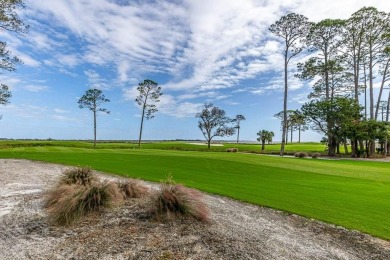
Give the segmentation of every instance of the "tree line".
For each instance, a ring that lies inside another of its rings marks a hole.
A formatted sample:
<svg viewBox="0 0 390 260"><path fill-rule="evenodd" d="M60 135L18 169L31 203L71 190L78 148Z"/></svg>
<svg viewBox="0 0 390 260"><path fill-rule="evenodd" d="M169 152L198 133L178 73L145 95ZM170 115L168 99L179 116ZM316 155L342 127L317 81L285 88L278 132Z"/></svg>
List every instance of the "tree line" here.
<svg viewBox="0 0 390 260"><path fill-rule="evenodd" d="M363 155L369 157L374 153L376 143L382 145L380 149L384 155L389 154L389 118L390 92L384 97L385 90L389 89L390 75L390 14L379 11L373 7L365 7L352 14L347 20L335 19L326 19L316 23L311 22L303 15L292 13L283 16L268 29L283 42L284 67L284 97L283 112L276 116L282 120L282 143L279 155L283 155L289 127L289 112L287 106L289 81L288 76L290 61L303 52L312 54L307 61L298 63L297 68L298 73L294 76L304 81L314 81L312 92L308 95L309 101L303 105L299 112L305 119L310 128L325 135L327 140L328 150L328 155L332 156L339 152L339 147L342 143L347 149L347 144L351 143L351 156L358 157ZM374 94L375 80L379 84L378 95Z"/></svg>

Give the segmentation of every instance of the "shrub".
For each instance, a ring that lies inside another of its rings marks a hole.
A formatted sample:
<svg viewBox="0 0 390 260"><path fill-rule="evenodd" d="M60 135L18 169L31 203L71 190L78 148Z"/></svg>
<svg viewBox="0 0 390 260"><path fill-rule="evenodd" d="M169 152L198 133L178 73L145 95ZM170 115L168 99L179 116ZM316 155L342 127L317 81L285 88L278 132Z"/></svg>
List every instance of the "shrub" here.
<svg viewBox="0 0 390 260"><path fill-rule="evenodd" d="M149 193L149 188L141 184L139 181L135 180L127 180L125 181L119 181L118 180L117 185L119 189L122 193L125 199L130 198L139 198L147 196Z"/></svg>
<svg viewBox="0 0 390 260"><path fill-rule="evenodd" d="M122 195L115 183L109 182L102 183L98 182L94 182L87 186L75 184L70 185L64 184L58 186L49 193L46 201L45 206L49 215L49 219L53 222L60 225L69 225L81 217L91 212L97 211L103 207L107 207L115 204L119 202L123 199Z"/></svg>
<svg viewBox="0 0 390 260"><path fill-rule="evenodd" d="M316 159L322 155L319 153L313 153L312 156L313 159Z"/></svg>
<svg viewBox="0 0 390 260"><path fill-rule="evenodd" d="M65 184L69 185L73 184L84 185L82 186L90 185L94 182L98 181L97 180L96 176L92 173L92 169L88 167L77 167L64 171L64 175L60 181L60 184Z"/></svg>
<svg viewBox="0 0 390 260"><path fill-rule="evenodd" d="M228 148L227 147L226 152L238 152L238 148Z"/></svg>
<svg viewBox="0 0 390 260"><path fill-rule="evenodd" d="M202 194L197 190L187 188L181 185L177 185L163 184L160 190L155 193L152 197L153 207L153 212L158 219L165 218L170 219L174 218L178 216L188 216L194 218L199 221L207 222L209 213L207 207L202 200Z"/></svg>
<svg viewBox="0 0 390 260"><path fill-rule="evenodd" d="M307 157L308 157L308 153L304 152L297 152L293 155L296 157L302 158Z"/></svg>

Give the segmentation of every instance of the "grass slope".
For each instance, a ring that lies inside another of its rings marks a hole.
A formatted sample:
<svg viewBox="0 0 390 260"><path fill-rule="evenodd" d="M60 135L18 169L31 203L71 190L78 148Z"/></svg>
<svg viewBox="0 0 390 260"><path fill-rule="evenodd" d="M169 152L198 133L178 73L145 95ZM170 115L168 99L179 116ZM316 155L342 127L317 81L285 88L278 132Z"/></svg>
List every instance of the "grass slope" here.
<svg viewBox="0 0 390 260"><path fill-rule="evenodd" d="M46 147L24 147L0 150L0 158L21 158L73 165L87 165L99 170L125 176L140 178L152 181L161 181L168 173L172 173L176 181L201 190L234 198L256 204L284 210L305 216L341 225L351 229L356 229L383 238L390 240L390 227L388 220L390 213L390 164L386 163L339 160L340 161L285 158L248 154L187 152L146 149L139 150L127 149L91 149L68 147L44 146Z"/></svg>

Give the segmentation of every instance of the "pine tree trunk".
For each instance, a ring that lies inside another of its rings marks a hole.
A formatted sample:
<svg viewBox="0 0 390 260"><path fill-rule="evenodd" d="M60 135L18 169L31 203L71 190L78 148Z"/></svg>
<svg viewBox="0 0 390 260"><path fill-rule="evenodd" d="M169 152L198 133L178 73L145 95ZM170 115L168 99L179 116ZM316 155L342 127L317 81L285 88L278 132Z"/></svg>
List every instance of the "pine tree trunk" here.
<svg viewBox="0 0 390 260"><path fill-rule="evenodd" d="M288 49L286 49L284 57L285 58L284 69L284 81L285 85L284 92L283 113L283 123L282 140L280 152L280 156L283 156L285 151L285 149L286 139L285 139L287 127L287 104L288 78L288 73L287 69L288 61L287 52L288 54Z"/></svg>
<svg viewBox="0 0 390 260"><path fill-rule="evenodd" d="M289 129L287 126L286 131L286 138L285 136L286 140L286 146L288 143L288 139Z"/></svg>
<svg viewBox="0 0 390 260"><path fill-rule="evenodd" d="M96 148L96 135L97 137L96 132L97 125L96 120L96 110L93 111L94 117L94 148Z"/></svg>
<svg viewBox="0 0 390 260"><path fill-rule="evenodd" d="M301 126L299 126L299 138L298 143L302 142L301 141Z"/></svg>
<svg viewBox="0 0 390 260"><path fill-rule="evenodd" d="M380 88L377 101L375 112L375 120L377 120L380 104L381 99L384 86L384 85L386 81L386 77L388 68L389 68L389 64L390 60L388 60L384 69L382 79ZM383 120L383 109L382 111L382 122Z"/></svg>
<svg viewBox="0 0 390 260"><path fill-rule="evenodd" d="M239 142L239 134L240 128L238 125L237 130L237 145Z"/></svg>
<svg viewBox="0 0 390 260"><path fill-rule="evenodd" d="M349 153L348 150L347 140L345 140L343 144L344 144L344 150L346 155Z"/></svg>
<svg viewBox="0 0 390 260"><path fill-rule="evenodd" d="M138 148L140 148L141 144L142 133L143 127L144 116L146 105L146 103L144 103L142 112L141 121L139 136L138 144Z"/></svg>

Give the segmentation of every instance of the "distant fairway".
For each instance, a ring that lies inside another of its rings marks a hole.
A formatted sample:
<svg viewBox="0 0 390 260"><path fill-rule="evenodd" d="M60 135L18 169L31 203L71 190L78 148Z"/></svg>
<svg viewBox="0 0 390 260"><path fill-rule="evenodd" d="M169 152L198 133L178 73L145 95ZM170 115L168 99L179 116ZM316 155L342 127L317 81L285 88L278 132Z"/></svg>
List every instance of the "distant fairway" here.
<svg viewBox="0 0 390 260"><path fill-rule="evenodd" d="M223 195L260 205L271 207L355 229L383 238L390 240L390 163L341 160L324 160L285 158L252 154L188 151L171 151L145 148L150 147L156 148L159 144L144 145L144 149L114 149L113 144L106 144L111 149L94 149L65 146L36 146L0 149L0 158L20 158L44 161L69 165L88 165L98 170L110 173L153 181L164 179L167 174L171 173L176 181L207 192ZM161 143L166 146L173 145L168 143ZM126 144L130 148L132 144ZM99 144L100 148L105 145Z"/></svg>
<svg viewBox="0 0 390 260"><path fill-rule="evenodd" d="M26 147L45 146L59 146L66 147L89 148L93 148L93 142L77 141L0 141L0 148ZM196 144L192 141L185 142L183 141L155 141L153 142L149 142L143 143L141 147L145 149L178 150L183 151L209 151L206 144L203 142L204 145L200 145L201 143ZM260 143L247 144L225 143L217 143L211 147L210 151L226 151L227 148L237 148L241 152L246 152L261 153L261 147ZM299 151L310 152L317 152L326 154L325 150L326 146L319 143L290 143L285 146L286 153L292 154ZM137 143L126 142L102 142L98 143L96 149L134 149L137 147ZM280 150L280 144L266 144L264 153L271 153L278 154ZM342 152L344 152L343 147L340 147Z"/></svg>

